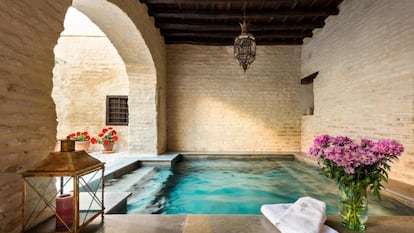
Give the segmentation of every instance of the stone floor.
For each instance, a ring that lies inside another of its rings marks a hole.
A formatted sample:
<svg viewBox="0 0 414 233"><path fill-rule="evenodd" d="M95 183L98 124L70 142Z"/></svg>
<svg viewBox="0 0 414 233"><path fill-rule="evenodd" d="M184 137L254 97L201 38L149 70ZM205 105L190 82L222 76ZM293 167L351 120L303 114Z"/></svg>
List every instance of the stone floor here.
<svg viewBox="0 0 414 233"><path fill-rule="evenodd" d="M103 223L99 224L101 218L98 218L92 223L82 230L82 233L280 233L263 215L105 215ZM414 233L414 216L397 216L393 217L377 216L373 216L368 219L366 233ZM331 215L325 223L341 233L355 233L355 231L348 230L340 226L338 217Z"/></svg>

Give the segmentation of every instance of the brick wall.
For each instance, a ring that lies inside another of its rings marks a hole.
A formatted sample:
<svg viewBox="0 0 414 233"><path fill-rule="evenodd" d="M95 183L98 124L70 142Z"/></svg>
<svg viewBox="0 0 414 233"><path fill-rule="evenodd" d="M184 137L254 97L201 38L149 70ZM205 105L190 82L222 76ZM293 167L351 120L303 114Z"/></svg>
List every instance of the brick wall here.
<svg viewBox="0 0 414 233"><path fill-rule="evenodd" d="M0 69L1 76L0 83L0 128L2 132L0 136L0 142L2 150L0 157L0 232L20 232L21 220L21 177L18 173L30 167L37 161L47 156L54 146L51 142L55 141L56 133L56 118L55 107L51 96L52 86L52 71L54 64L53 50L60 33L63 29L63 20L70 1L39 0L34 5L32 1L25 1L2 1L0 9L0 51L1 56Z"/></svg>
<svg viewBox="0 0 414 233"><path fill-rule="evenodd" d="M20 1L2 1L0 5L0 50L1 57L0 70L1 75L0 84L0 128L3 132L0 136L2 148L0 168L0 232L16 233L21 231L21 179L19 172L23 171L47 156L54 148L54 143L56 139L57 127L55 105L51 96L53 84L52 79L52 70L55 64L53 50L63 29L63 23L66 12L72 1L68 0L41 0L35 1L24 0ZM160 132L163 128L158 126L159 122L165 122L159 109L165 96L155 94L157 90L166 89L162 85L165 81L165 50L162 37L154 26L151 19L146 13L144 5L134 0L111 1L115 4L96 0L74 0L74 2L90 4L89 8L95 16L101 14L101 18L112 20L107 26L112 25L113 30L111 35L116 35L113 43L126 64L130 65L132 60L139 61L132 67L139 78L152 78L147 83L155 85L148 86L148 90L152 91L153 109L150 116L154 120L141 119L154 136L149 150L157 152L160 148L165 148L165 145L160 145L156 142L165 142L157 136L165 137L165 132ZM113 27L113 22L121 23L121 21L115 21L112 14L108 14L103 8L109 4L120 16L135 17L133 23L130 19L123 27ZM140 39L141 47L126 47L125 41L137 41L136 37ZM126 29L126 33L117 33L116 28ZM148 76L139 76L140 71L147 71ZM147 57L140 57L138 52L145 53ZM141 61L151 61L146 67ZM120 5L121 9L116 10L115 3ZM128 26L132 26L133 30L129 30ZM129 54L119 52L129 51ZM133 7L135 3L140 6ZM160 100L159 105L156 98Z"/></svg>
<svg viewBox="0 0 414 233"><path fill-rule="evenodd" d="M233 47L178 45L168 45L167 50L168 66L167 91L168 132L168 150L174 151L298 151L300 147L300 110L299 97L300 57L300 46L258 46L257 51L257 58L244 75L241 68L233 61Z"/></svg>
<svg viewBox="0 0 414 233"><path fill-rule="evenodd" d="M170 150L249 151L271 151L306 150L313 137L321 133L348 135L354 138L369 137L374 139L390 137L399 140L405 145L406 151L400 161L393 166L391 177L407 183L413 183L413 128L413 94L414 86L412 61L414 57L413 5L410 0L390 1L382 0L344 1L339 15L328 19L325 28L315 33L314 38L305 44L301 56L299 47L258 47L257 59L245 76L232 59L232 47L168 46L168 57L166 56L162 38L145 12L146 8L137 1L113 0L113 4L119 4L141 32L147 47L127 47L124 40L133 41L136 37L110 39L123 59L135 82L144 86L149 93L137 106L152 103L148 118L138 118L132 131L151 137L139 141L137 148L146 143L152 143L148 151L162 151L165 147L165 113L161 106L165 106L166 58L168 58L168 114L168 137ZM2 1L0 9L0 52L1 56L0 71L0 122L2 150L0 168L0 232L20 232L21 182L19 172L31 167L34 163L42 159L52 150L56 135L56 112L52 97L52 70L54 66L53 49L63 28L63 19L71 1L38 0L35 4L29 0L16 1ZM314 84L315 102L315 115L300 117L298 77L320 70ZM113 26L110 35L125 35L136 36L135 30L118 34ZM100 6L107 1L87 0L83 3L94 3ZM138 52L149 51L141 61ZM302 144L299 136L302 121ZM137 100L141 94L135 90ZM92 12L102 12L91 7ZM141 71L148 71L144 76Z"/></svg>
<svg viewBox="0 0 414 233"><path fill-rule="evenodd" d="M152 155L161 153L166 151L167 143L167 139L166 114L165 110L166 106L166 77L167 73L166 64L166 50L163 37L160 34L159 29L155 27L153 18L148 16L146 5L135 0L109 0L119 7L126 13L139 30L139 36L145 40L137 41L133 36L132 38L135 42L140 44L138 49L132 50L130 46L125 45L124 49L137 59L130 62L125 62L127 66L127 71L130 77L130 102L133 107L130 117L130 133L129 151L137 151ZM118 45L125 44L122 37ZM127 36L130 31L124 31L123 35ZM98 2L101 0L93 0Z"/></svg>
<svg viewBox="0 0 414 233"><path fill-rule="evenodd" d="M96 0L73 0L73 6L81 11L100 27L100 28L107 36L118 52L124 62L129 79L129 130L128 134L130 138L128 145L128 150L132 152L138 152L153 155L165 151L166 147L165 111L161 108L165 107L165 84L166 72L165 49L164 42L159 32L155 27L152 18L148 16L146 5L134 0L112 0L108 1ZM114 27L114 21L118 26Z"/></svg>
<svg viewBox="0 0 414 233"><path fill-rule="evenodd" d="M128 78L123 61L107 37L103 36L97 36L67 35L60 38L54 51L57 61L53 71L54 75L54 86L52 94L56 105L56 109L58 125L57 138L65 138L69 133L79 131L88 131L91 136L97 136L106 125L106 95L128 95ZM116 145L115 151L128 151L128 126L113 126L117 131L119 136L119 140ZM97 151L102 150L102 145L91 145L91 151Z"/></svg>
<svg viewBox="0 0 414 233"><path fill-rule="evenodd" d="M340 15L333 17L329 17L324 28L316 32L313 37L303 46L301 71L303 76L319 70L319 74L314 83L314 100L315 108L313 116L303 116L302 121L302 151L306 151L311 144L314 136L325 133L336 135L347 135L356 140L367 137L372 139L391 138L399 141L404 145L406 150L400 160L393 165L390 177L407 183L414 184L414 135L414 67L412 63L414 55L414 4L410 1L365 0L367 1L346 0L340 6Z"/></svg>

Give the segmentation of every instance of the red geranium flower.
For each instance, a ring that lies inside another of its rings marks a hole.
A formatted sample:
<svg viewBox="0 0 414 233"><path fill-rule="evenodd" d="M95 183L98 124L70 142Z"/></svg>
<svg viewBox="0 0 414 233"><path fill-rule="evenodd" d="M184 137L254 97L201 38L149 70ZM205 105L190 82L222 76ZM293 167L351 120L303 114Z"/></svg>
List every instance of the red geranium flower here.
<svg viewBox="0 0 414 233"><path fill-rule="evenodd" d="M97 139L95 138L91 138L90 141L92 144L96 144L97 143Z"/></svg>
<svg viewBox="0 0 414 233"><path fill-rule="evenodd" d="M112 127L106 127L108 128L103 128L100 134L98 134L98 137L96 142L100 144L104 144L106 145L112 142L114 142L118 140L119 138L117 135L116 129L115 131Z"/></svg>
<svg viewBox="0 0 414 233"><path fill-rule="evenodd" d="M90 139L90 137L87 131L82 132L82 133L79 131L75 132L77 133L70 133L68 136L70 139L78 141L89 141Z"/></svg>

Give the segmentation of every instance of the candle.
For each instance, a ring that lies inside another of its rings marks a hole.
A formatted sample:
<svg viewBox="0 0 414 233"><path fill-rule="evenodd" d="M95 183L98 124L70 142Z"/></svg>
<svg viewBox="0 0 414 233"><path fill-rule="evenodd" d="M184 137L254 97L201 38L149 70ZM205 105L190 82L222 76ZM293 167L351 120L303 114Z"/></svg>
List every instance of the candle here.
<svg viewBox="0 0 414 233"><path fill-rule="evenodd" d="M73 221L73 195L71 194L64 194L62 195L57 196L56 201L56 215L60 217L61 218L60 220L57 216L56 219L56 228L65 228L64 222L69 228L72 225ZM63 222L61 220L62 218Z"/></svg>

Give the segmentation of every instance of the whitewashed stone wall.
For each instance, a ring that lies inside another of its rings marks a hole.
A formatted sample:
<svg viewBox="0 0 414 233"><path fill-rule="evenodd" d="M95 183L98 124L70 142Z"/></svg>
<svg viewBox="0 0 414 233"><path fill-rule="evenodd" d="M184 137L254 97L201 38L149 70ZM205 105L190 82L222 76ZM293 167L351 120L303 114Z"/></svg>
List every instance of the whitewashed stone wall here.
<svg viewBox="0 0 414 233"><path fill-rule="evenodd" d="M124 63L112 43L100 29L97 25L93 23L90 19L75 8L70 7L66 15L64 24L65 29L62 33L54 50L55 54L55 66L53 71L54 77L54 86L52 94L56 105L58 127L57 138L60 139L72 132L82 131L87 131L93 137L97 137L103 127L108 127L105 122L106 106L106 95L128 95L129 88L127 75ZM118 132L119 140L115 145L115 151L128 151L128 126L111 126ZM98 151L102 150L102 144L91 145L91 151Z"/></svg>
<svg viewBox="0 0 414 233"><path fill-rule="evenodd" d="M97 24L106 35L117 50L125 64L126 69L129 79L129 133L128 151L153 155L164 152L166 148L166 136L165 113L165 91L166 66L164 41L159 32L154 25L153 19L148 16L146 6L134 0L113 0L109 1L95 0L74 0L73 6L89 17L93 22ZM115 21L118 26L114 26Z"/></svg>
<svg viewBox="0 0 414 233"><path fill-rule="evenodd" d="M52 95L56 105L58 128L57 136L59 139L64 138L71 132L82 131L88 131L90 135L96 137L106 125L106 95L128 95L129 86L128 83L128 78L123 61L107 37L103 36L96 36L68 35L60 38L55 49L56 65L53 71L54 75L54 86ZM114 147L116 151L128 151L128 126L111 126L118 132L119 140ZM98 151L102 150L102 144L91 145L91 151Z"/></svg>
<svg viewBox="0 0 414 233"><path fill-rule="evenodd" d="M229 46L212 46L168 45L167 50L168 57L167 100L168 124L168 150L173 151L256 151L260 152L267 151L300 151L300 124L301 118L299 98L300 56L301 46L257 46L257 59L245 73L233 60L233 48Z"/></svg>
<svg viewBox="0 0 414 233"><path fill-rule="evenodd" d="M25 170L48 155L53 149L56 138L56 116L55 107L51 96L52 86L52 71L54 64L53 49L62 30L65 13L71 2L67 1L55 1L39 0L34 5L32 1L2 1L0 8L0 71L1 75L0 82L0 128L2 132L0 138L2 151L0 157L0 232L7 232L11 233L20 232L21 221L22 191L20 172Z"/></svg>
<svg viewBox="0 0 414 233"><path fill-rule="evenodd" d="M413 5L410 0L387 1L383 0L345 0L341 7L339 15L328 19L325 27L304 45L302 53L302 67L300 71L300 47L259 47L257 60L244 76L232 59L231 47L210 47L206 49L214 59L208 60L197 53L206 52L199 46L169 46L167 58L162 38L146 13L146 8L135 0L113 0L133 21L145 41L153 66L147 69L132 62L137 54L130 48L121 46L124 38L111 40L126 64L127 69L136 70L136 77L148 77L144 83L155 93L147 98L155 103L156 111L151 113L155 120L142 119L133 130L152 135L153 147L147 151L161 151L166 148L165 105L166 57L169 61L168 118L168 136L171 150L248 150L265 151L306 150L314 136L323 133L338 135L348 135L356 139L363 137L397 139L404 144L406 151L400 161L393 166L391 177L407 183L413 183L413 111L413 89L414 32ZM66 11L71 4L70 0L22 0L18 1L2 1L0 7L0 74L0 123L2 152L0 156L0 232L20 232L22 198L19 172L25 170L46 156L53 149L57 130L55 106L52 97L52 70L55 64L53 51L63 27L63 22ZM298 96L298 78L317 70L321 71L314 84L315 98L315 111L313 116L302 117L302 136L300 141L300 112ZM114 29L110 35L122 36L134 32L119 33ZM107 1L83 0L88 3L101 3ZM139 76L141 70L148 70L148 75ZM102 11L91 8L96 14Z"/></svg>
<svg viewBox="0 0 414 233"><path fill-rule="evenodd" d="M53 77L52 70L55 64L53 50L62 31L65 14L72 1L68 0L39 0L35 1L27 0L20 1L2 1L0 5L0 72L2 77L0 81L0 121L2 152L0 156L0 232L16 233L21 231L21 214L22 198L20 172L25 170L48 155L54 148L57 132L57 117L52 97ZM165 49L163 40L150 17L146 13L146 6L134 0L123 0L121 1L111 1L115 8L119 4L118 12L127 12L127 17L133 18L132 23L134 30L129 30L130 23L124 27L113 27L114 45L127 65L133 60L128 60L125 51L137 59L138 51L145 52L152 61L151 71L154 75L150 76L152 80L156 80L156 85L152 88L154 93L159 90L159 94L154 94L155 110L152 115L156 119L150 129L154 132L155 140L150 151L156 152L161 150L167 146L157 143L165 143L166 133L161 131L167 129L161 125L165 122L165 116L159 108L163 106L165 82ZM121 51L119 45L128 40L122 36L134 34L136 37L128 38L133 41L138 37L145 42L140 44L145 49L135 50L136 47L125 47ZM88 8L97 15L101 14L103 18L108 16L102 8L108 1L76 0L77 1L97 5ZM124 33L117 33L117 28L127 31ZM108 26L116 21L112 21Z"/></svg>
<svg viewBox="0 0 414 233"><path fill-rule="evenodd" d="M414 5L412 1L406 0L389 1L385 0L367 0L363 1L347 0L340 5L340 12L338 16L329 17L324 28L316 32L313 37L303 46L301 71L304 76L319 70L319 74L314 83L314 100L315 108L313 116L303 116L302 121L302 151L306 151L312 143L312 139L319 134L348 135L354 139L367 138L375 139L390 138L397 140L403 144L406 150L398 162L393 165L390 178L414 185L414 106L414 26Z"/></svg>
<svg viewBox="0 0 414 233"><path fill-rule="evenodd" d="M166 77L167 73L166 64L166 49L164 44L164 40L159 31L154 25L154 19L148 16L146 4L142 4L135 0L111 0L109 1L121 8L129 17L139 30L140 36L145 39L137 42L134 37L128 38L140 44L138 48L134 50L122 40L116 42L118 50L123 58L124 51L120 51L119 47L124 43L124 49L137 59L124 59L130 79L129 103L134 108L130 108L130 115L129 136L130 134L129 147L129 151L136 151L151 155L158 154L166 151L167 147L167 143L166 106ZM127 37L131 31L125 30L121 33Z"/></svg>

